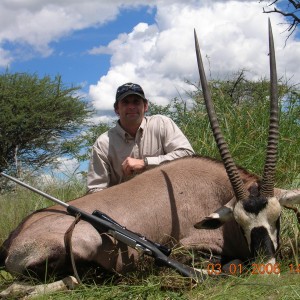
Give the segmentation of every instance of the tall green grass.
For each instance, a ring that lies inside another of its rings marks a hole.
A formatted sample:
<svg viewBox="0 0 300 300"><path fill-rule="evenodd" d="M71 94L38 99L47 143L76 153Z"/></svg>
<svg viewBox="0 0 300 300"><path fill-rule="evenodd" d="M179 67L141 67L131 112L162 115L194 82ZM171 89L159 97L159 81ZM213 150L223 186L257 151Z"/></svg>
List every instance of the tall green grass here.
<svg viewBox="0 0 300 300"><path fill-rule="evenodd" d="M268 90L268 82L263 81L260 83L252 83L255 94L251 100L242 100L232 99L226 92L225 87L219 87L220 82L214 83L218 87L212 88L214 104L222 132L229 147L230 151L235 163L258 175L262 175L265 161L268 134L269 124L269 99L266 93ZM300 176L300 153L299 149L300 143L300 110L299 112L300 103L286 100L285 96L286 88L281 87L279 109L279 135L278 156L275 181L278 187L295 187L299 186ZM186 103L178 99L174 99L167 110L163 107L155 106L150 109L151 113L163 113L168 115L174 119L188 138L196 152L201 155L220 158L219 153L214 140L201 93L197 92L193 97L192 106L191 110L186 108ZM262 84L264 88L260 88Z"/></svg>
<svg viewBox="0 0 300 300"><path fill-rule="evenodd" d="M22 220L24 218L34 211L38 209L44 208L54 204L53 202L21 186L14 185L14 188L9 192L0 194L0 245L6 239L9 234ZM63 201L68 201L80 197L86 193L86 188L85 184L74 177L68 182L57 182L41 186L39 189L50 195L55 197ZM39 187L38 179L23 180L33 187Z"/></svg>

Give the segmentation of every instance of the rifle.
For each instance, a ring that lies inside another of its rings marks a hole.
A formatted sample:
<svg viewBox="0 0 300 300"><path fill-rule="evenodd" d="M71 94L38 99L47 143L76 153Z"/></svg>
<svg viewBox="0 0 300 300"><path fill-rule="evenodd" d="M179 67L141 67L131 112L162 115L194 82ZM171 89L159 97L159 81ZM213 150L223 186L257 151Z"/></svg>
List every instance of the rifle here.
<svg viewBox="0 0 300 300"><path fill-rule="evenodd" d="M118 223L103 212L96 210L91 214L88 213L74 206L68 204L35 188L13 177L0 171L0 175L11 180L24 187L43 196L48 199L66 208L67 212L71 215L75 217L79 215L84 220L88 222L98 231L104 231L117 240L136 250L154 258L155 262L157 266L165 266L174 269L180 274L185 277L191 278L198 281L203 279L203 273L195 269L168 257L172 250L162 245L152 241L141 235L127 229Z"/></svg>

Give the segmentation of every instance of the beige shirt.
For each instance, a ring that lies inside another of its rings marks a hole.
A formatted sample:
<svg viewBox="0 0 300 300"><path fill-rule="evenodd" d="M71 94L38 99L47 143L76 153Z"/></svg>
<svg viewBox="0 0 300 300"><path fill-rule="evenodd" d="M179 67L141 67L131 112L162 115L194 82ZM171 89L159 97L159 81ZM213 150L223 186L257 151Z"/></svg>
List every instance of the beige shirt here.
<svg viewBox="0 0 300 300"><path fill-rule="evenodd" d="M165 161L169 161L178 158L194 154L194 151L189 142L177 125L168 117L160 115L145 116L136 134L135 138L122 129L119 122L111 129L99 136L92 148L90 163L87 179L87 183L89 192L93 192L124 182L132 177L127 177L123 174L122 165L123 161L128 157L142 159L147 158L149 167L156 166Z"/></svg>

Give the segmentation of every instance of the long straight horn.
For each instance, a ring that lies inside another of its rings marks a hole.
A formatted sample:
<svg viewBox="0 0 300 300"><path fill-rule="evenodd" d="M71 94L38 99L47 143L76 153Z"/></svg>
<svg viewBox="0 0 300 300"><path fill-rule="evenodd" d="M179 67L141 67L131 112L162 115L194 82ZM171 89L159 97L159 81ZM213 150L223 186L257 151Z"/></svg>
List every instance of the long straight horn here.
<svg viewBox="0 0 300 300"><path fill-rule="evenodd" d="M212 102L211 96L206 78L200 51L197 35L194 29L195 45L199 72L205 103L210 123L213 133L216 142L227 173L235 194L237 201L243 201L247 196L242 179L239 175L237 168L233 160L229 151L229 148L223 137Z"/></svg>
<svg viewBox="0 0 300 300"><path fill-rule="evenodd" d="M278 129L279 125L278 108L278 99L277 82L276 63L273 37L271 23L269 18L268 26L269 28L269 46L270 68L270 116L269 133L268 140L267 151L262 181L261 190L261 195L268 197L273 196L274 192L274 181L277 156L278 140L279 136Z"/></svg>

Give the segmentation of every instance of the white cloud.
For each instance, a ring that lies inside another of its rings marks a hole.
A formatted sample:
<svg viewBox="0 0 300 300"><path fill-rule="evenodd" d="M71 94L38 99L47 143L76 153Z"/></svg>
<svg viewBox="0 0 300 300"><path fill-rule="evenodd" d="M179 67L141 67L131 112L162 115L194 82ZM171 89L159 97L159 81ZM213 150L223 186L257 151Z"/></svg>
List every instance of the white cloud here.
<svg viewBox="0 0 300 300"><path fill-rule="evenodd" d="M198 83L193 35L193 29L196 28L206 69L214 77L220 77L246 67L253 78L268 76L267 19L271 17L275 39L279 76L293 77L294 82L300 82L300 53L299 40L293 40L293 35L284 49L286 35L282 34L283 28L277 25L284 22L280 14L262 14L262 5L256 0L251 1L171 0L116 0L112 1L96 0L26 0L1 0L0 5L0 66L7 66L13 61L15 53L9 51L6 44L12 43L20 47L18 55L25 52L47 56L52 54L51 43L71 34L75 31L94 26L101 26L117 18L121 8L133 9L140 6L156 8L155 24L139 23L130 32L124 33L120 27L120 35L107 45L99 45L89 50L90 54L111 54L111 64L107 74L99 78L98 83L90 86L89 94L97 110L103 115L113 108L114 98L117 86L130 81L140 83L149 99L160 104L165 104L175 96L184 96L185 90L191 88L184 83L185 79Z"/></svg>
<svg viewBox="0 0 300 300"><path fill-rule="evenodd" d="M82 176L80 172L79 173L80 163L76 160L78 159L72 158L72 159L65 157L61 157L59 158L58 158L55 164L55 167L51 166L48 173L51 173L52 180L67 180L75 177L79 180L81 180Z"/></svg>
<svg viewBox="0 0 300 300"><path fill-rule="evenodd" d="M88 120L90 124L101 124L99 123L107 124L112 126L117 120L117 116L115 115L110 114L102 115L99 113L100 115L96 115L91 118Z"/></svg>
<svg viewBox="0 0 300 300"><path fill-rule="evenodd" d="M10 54L9 51L7 51L3 49L0 46L0 66L6 66L10 64L13 59Z"/></svg>
<svg viewBox="0 0 300 300"><path fill-rule="evenodd" d="M23 45L29 45L33 50L44 56L48 56L53 52L49 45L51 42L59 40L60 38L69 34L76 30L83 29L92 26L99 26L107 22L112 20L117 16L118 12L119 1L115 1L117 5L112 5L106 1L97 1L93 0L87 1L75 0L69 1L41 0L35 1L5 0L0 2L0 46L7 42Z"/></svg>
<svg viewBox="0 0 300 300"><path fill-rule="evenodd" d="M75 159L70 159L66 157L59 157L54 165L52 164L45 168L43 173L39 174L38 179L36 185L41 188L48 185L54 185L62 184L65 182L75 179L79 180L83 180L82 175L79 169L81 164Z"/></svg>
<svg viewBox="0 0 300 300"><path fill-rule="evenodd" d="M164 105L175 96L184 96L185 91L192 88L183 82L186 79L194 83L198 82L198 74L194 46L193 28L196 29L206 70L215 78L220 78L242 69L251 71L247 74L253 79L269 76L267 22L269 15L263 14L261 5L256 1L218 1L205 1L205 5L199 5L199 1L195 3L166 3L162 1L157 4L156 24L137 24L131 32L120 34L117 39L112 41L106 46L102 45L93 49L93 53L111 53L111 66L106 75L100 78L97 84L90 86L90 95L96 108L103 111L112 109L116 88L126 82L135 82L141 84L147 96L150 100ZM282 27L276 26L283 21L282 16L273 14L272 20L277 56L279 77L284 75L288 78L293 77L294 81L299 82L300 78L299 64L300 58L298 54L300 50L299 41L290 40L288 46L284 48L286 36L281 34Z"/></svg>

